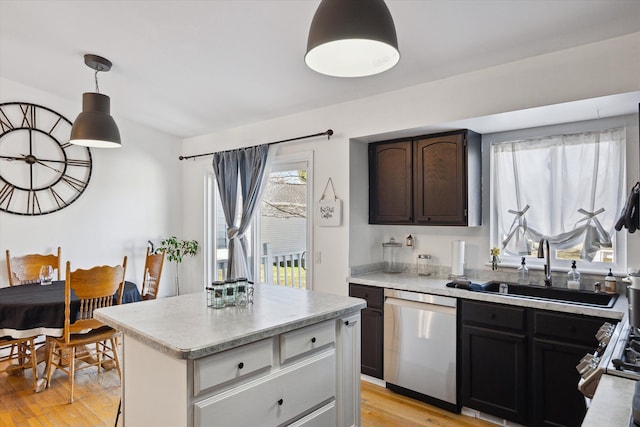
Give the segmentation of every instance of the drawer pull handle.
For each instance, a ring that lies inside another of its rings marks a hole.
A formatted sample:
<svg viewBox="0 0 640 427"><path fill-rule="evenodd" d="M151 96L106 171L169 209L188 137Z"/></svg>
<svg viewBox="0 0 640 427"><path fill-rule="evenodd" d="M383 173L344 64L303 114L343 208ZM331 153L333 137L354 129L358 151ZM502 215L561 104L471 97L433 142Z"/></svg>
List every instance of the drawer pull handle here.
<svg viewBox="0 0 640 427"><path fill-rule="evenodd" d="M244 367L244 363L242 362L241 361L238 365L238 369L243 369Z"/></svg>
<svg viewBox="0 0 640 427"><path fill-rule="evenodd" d="M283 405L283 400L282 398L277 401L277 402L279 406Z"/></svg>
<svg viewBox="0 0 640 427"><path fill-rule="evenodd" d="M312 343L315 343L316 342L316 338L314 337L312 337L311 340Z"/></svg>

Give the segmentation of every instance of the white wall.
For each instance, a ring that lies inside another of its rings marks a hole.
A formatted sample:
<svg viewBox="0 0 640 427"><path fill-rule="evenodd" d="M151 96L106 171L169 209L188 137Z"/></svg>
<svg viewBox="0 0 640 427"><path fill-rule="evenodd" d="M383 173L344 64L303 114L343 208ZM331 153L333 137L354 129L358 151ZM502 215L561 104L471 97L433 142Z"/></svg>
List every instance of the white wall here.
<svg viewBox="0 0 640 427"><path fill-rule="evenodd" d="M339 227L315 227L313 237L315 256L321 255L321 263L314 266L314 290L347 294L346 278L349 274L349 265L362 265L378 256L379 234L374 228L366 224L367 197L362 188L364 170L361 148L349 142L380 134L388 134L403 130L418 129L459 120L577 100L640 90L640 33L512 63L355 101L189 139L184 142L184 154L194 154L246 146L333 129L335 133L329 142L322 138L281 146L282 151L314 150L314 198L316 202L328 177L332 177L339 197L343 199L343 225ZM203 239L203 174L210 166L210 156L202 159L187 161L183 164L185 219L184 234ZM488 249L488 232L482 228L437 227L425 232L427 239L449 248L449 241L460 238L474 241L477 248L466 251L476 265L485 261L480 253ZM445 263L450 256L443 253L442 259ZM205 271L201 264L197 269Z"/></svg>
<svg viewBox="0 0 640 427"><path fill-rule="evenodd" d="M8 283L5 256L6 248L16 255L31 253L50 253L61 245L63 262L70 261L72 269L87 268L101 264L115 265L122 262L124 255L128 257L126 278L140 285L143 276L144 256L148 239L158 243L161 238L173 234L180 235L182 224L182 211L181 200L182 180L178 160L180 140L119 118L117 111L112 110L124 142L121 149L92 149L93 169L91 180L86 190L74 203L58 212L40 216L21 216L0 212L0 247L2 254L0 261L0 287ZM0 77L0 102L25 101L51 108L73 121L81 109L81 94L72 102ZM166 262L160 289L161 297L173 293L174 267Z"/></svg>

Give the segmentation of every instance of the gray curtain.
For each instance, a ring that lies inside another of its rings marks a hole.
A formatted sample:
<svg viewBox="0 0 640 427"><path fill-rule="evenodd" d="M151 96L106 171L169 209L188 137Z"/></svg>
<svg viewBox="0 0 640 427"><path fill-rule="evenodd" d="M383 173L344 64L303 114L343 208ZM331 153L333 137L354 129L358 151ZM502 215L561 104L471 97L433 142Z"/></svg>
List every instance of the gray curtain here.
<svg viewBox="0 0 640 427"><path fill-rule="evenodd" d="M213 166L218 184L218 188L227 226L227 236L229 240L227 278L246 277L253 282L253 272L248 261L248 249L245 234L260 203L269 173L270 165L269 144L213 154ZM235 224L236 216L236 207L238 203L238 178L240 183L240 191L241 215L239 224Z"/></svg>

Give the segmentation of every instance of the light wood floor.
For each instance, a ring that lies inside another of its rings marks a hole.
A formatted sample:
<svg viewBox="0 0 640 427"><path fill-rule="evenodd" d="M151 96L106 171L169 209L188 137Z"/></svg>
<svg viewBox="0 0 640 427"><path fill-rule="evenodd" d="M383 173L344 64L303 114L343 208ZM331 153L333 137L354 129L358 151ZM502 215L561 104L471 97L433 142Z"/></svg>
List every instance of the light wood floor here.
<svg viewBox="0 0 640 427"><path fill-rule="evenodd" d="M55 371L50 388L36 394L31 390L32 376L30 371L18 376L10 376L0 373L0 426L59 426L114 426L120 395L120 382L116 370L103 372L98 376L95 367L77 372L73 405L68 403L68 386L67 377L63 372ZM489 423L461 415L454 414L394 393L382 387L362 381L361 392L362 427L381 427L400 426L404 427L439 426L496 426ZM117 425L122 426L122 417ZM40 371L44 368L41 363Z"/></svg>
<svg viewBox="0 0 640 427"><path fill-rule="evenodd" d="M488 427L496 427L496 425L488 422L463 415L459 415L395 393L385 388L361 380L361 427L387 427L394 426L410 427L437 426L441 427L456 426L469 427L473 426Z"/></svg>

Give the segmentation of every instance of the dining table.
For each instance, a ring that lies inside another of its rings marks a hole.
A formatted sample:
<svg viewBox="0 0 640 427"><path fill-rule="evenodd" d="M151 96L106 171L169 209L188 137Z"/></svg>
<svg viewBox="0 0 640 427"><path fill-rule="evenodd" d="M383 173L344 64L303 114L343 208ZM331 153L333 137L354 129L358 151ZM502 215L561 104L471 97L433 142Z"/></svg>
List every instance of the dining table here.
<svg viewBox="0 0 640 427"><path fill-rule="evenodd" d="M55 281L50 285L30 284L0 288L0 336L10 336L14 338L24 338L41 335L61 337L64 329L65 281ZM122 303L128 303L142 301L141 296L136 284L126 281L123 288ZM79 309L79 301L72 290L71 299L71 317L73 321ZM114 296L114 305L117 304L118 295L117 292Z"/></svg>
<svg viewBox="0 0 640 427"><path fill-rule="evenodd" d="M65 311L65 281L53 281L50 285L30 284L0 288L0 337L5 336L16 338L36 337L42 335L61 337L64 331ZM122 304L142 301L140 293L136 284L131 282L125 281L122 294ZM72 290L71 299L71 321L75 319L79 310L79 300ZM36 358L39 363L45 361L43 345L37 351ZM47 382L42 378L37 381L36 392L43 390ZM118 301L118 291L113 297L114 306Z"/></svg>

